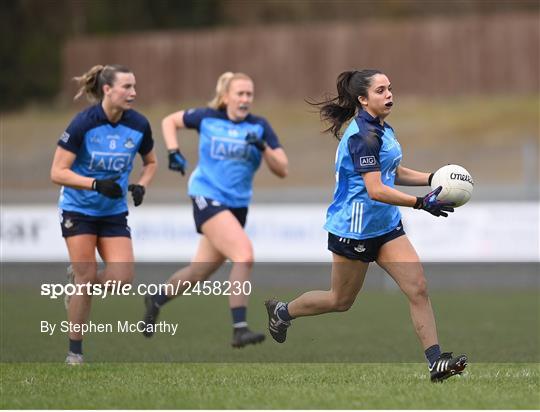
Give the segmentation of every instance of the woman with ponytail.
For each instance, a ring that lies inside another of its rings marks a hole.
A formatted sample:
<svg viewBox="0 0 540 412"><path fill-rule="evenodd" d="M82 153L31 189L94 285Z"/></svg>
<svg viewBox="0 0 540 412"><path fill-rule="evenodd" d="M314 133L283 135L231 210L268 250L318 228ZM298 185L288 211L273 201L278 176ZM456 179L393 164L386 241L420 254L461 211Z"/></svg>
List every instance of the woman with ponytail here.
<svg viewBox="0 0 540 412"><path fill-rule="evenodd" d="M75 100L83 95L95 104L76 115L59 139L51 170L51 180L61 186L59 204L62 235L65 239L71 263L68 272L69 281L76 284L94 284L109 285L114 281L130 284L133 278L133 252L130 231L127 221L128 209L126 198L127 192L131 191L134 205L138 207L142 203L146 188L154 176L157 167L150 124L145 117L131 108L136 96L134 75L128 68L118 65L97 65L79 77L73 78L80 85ZM85 324L90 316L91 296L82 288L83 294L68 295L65 300L69 324L75 326L69 330L69 348L66 360L67 364L79 364L83 362L81 325ZM135 184L129 184L128 180L137 152L142 157L143 167L142 172ZM106 264L105 271L97 272L96 249Z"/></svg>
<svg viewBox="0 0 540 412"><path fill-rule="evenodd" d="M254 96L254 83L247 74L227 72L221 75L217 82L215 96L207 108L199 108L175 112L164 118L162 122L163 135L169 154L169 168L184 175L188 165L178 146L177 131L185 128L196 129L199 133L199 163L191 175L188 184L188 194L192 199L196 231L201 235L197 251L190 265L173 274L167 283L174 286L159 294L146 296L144 321L147 326L144 336L152 337L152 330L162 306L191 285L209 278L227 259L233 263L229 278L233 289L250 281L254 258L252 244L244 229L252 193L253 178L263 159L276 176L283 178L287 175L288 159L267 119L250 114ZM247 320L247 310L248 296L240 289L238 294L232 290L229 299L233 328L232 346L239 348L264 341L265 335L249 330Z"/></svg>
<svg viewBox="0 0 540 412"><path fill-rule="evenodd" d="M449 212L453 212L452 204L437 200L441 187L422 197L415 197L395 189L394 185L415 186L429 186L432 175L401 166L402 152L393 128L385 121L394 106L391 84L387 76L378 70L362 70L342 72L337 79L337 97L319 103L321 118L331 124L327 130L339 140L335 164L336 184L333 201L328 210L325 228L328 232L328 249L332 252L333 260L330 291L309 291L288 303L272 299L265 302L269 319L269 332L278 343L285 343L287 330L294 318L349 310L361 289L370 262L376 262L394 279L408 299L412 321L427 358L432 381L442 381L455 374L460 374L468 363L465 355L453 357L451 353L442 353L439 346L434 315L428 294L422 265L416 252L404 231L398 206L402 206L425 210L435 216L447 217ZM341 131L347 121L350 121L342 135Z"/></svg>

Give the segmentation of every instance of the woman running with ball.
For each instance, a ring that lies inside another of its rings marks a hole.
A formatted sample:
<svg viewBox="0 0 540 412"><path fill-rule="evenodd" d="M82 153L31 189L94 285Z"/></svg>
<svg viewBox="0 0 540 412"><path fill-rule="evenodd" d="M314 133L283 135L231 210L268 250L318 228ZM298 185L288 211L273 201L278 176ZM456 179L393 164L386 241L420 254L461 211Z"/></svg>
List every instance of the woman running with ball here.
<svg viewBox="0 0 540 412"><path fill-rule="evenodd" d="M333 261L330 290L307 292L288 303L272 299L265 302L269 318L269 330L273 338L281 344L286 340L286 332L293 319L333 312L347 311L351 307L362 287L369 263L374 261L394 279L408 299L412 321L427 358L432 381L442 381L453 375L461 373L468 363L465 355L453 357L451 353L441 353L437 335L435 319L428 294L422 265L416 252L404 231L398 205L424 210L434 215L447 217L447 212L453 212L453 204L437 200L441 187L419 198L394 189L394 185L415 186L428 186L432 175L401 166L402 152L393 129L385 120L392 110L393 102L392 88L388 77L377 69L341 72L337 80L337 97L318 103L322 119L330 123L328 130L339 140L335 164L336 184L333 201L328 210L325 228L328 232L328 249L333 253ZM342 126L352 119L341 137Z"/></svg>

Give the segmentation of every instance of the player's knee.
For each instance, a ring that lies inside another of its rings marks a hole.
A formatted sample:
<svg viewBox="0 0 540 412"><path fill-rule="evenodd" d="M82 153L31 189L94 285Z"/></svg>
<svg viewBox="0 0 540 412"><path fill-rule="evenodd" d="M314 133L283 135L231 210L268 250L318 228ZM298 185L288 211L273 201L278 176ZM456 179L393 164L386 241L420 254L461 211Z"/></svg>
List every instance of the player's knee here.
<svg viewBox="0 0 540 412"><path fill-rule="evenodd" d="M410 288L409 297L413 300L419 300L419 299L423 300L428 298L427 282L424 276L418 276L412 284Z"/></svg>
<svg viewBox="0 0 540 412"><path fill-rule="evenodd" d="M231 260L235 263L237 263L249 266L251 268L254 262L254 255L252 247L246 247L240 250L231 257Z"/></svg>
<svg viewBox="0 0 540 412"><path fill-rule="evenodd" d="M109 263L105 271L104 276L104 280L113 280L124 284L128 284L132 283L134 276L134 271L133 264L129 262L124 263Z"/></svg>
<svg viewBox="0 0 540 412"><path fill-rule="evenodd" d="M344 297L334 297L332 303L332 307L333 311L338 312L344 312L349 310L352 306L355 300L354 297L342 296Z"/></svg>
<svg viewBox="0 0 540 412"><path fill-rule="evenodd" d="M73 270L75 283L80 284L92 283L91 284L98 282L97 273L97 264L93 262L78 262L73 264Z"/></svg>

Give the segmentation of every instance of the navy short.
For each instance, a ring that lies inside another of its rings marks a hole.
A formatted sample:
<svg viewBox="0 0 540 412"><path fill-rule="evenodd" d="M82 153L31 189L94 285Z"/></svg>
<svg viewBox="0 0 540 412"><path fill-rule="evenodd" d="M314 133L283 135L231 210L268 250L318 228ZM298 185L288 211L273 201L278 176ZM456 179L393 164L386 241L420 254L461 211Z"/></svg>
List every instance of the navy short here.
<svg viewBox="0 0 540 412"><path fill-rule="evenodd" d="M127 223L127 218L128 212L107 216L91 216L76 212L66 211L62 210L60 218L61 229L63 237L69 237L84 234L92 234L101 237L126 237L131 238L130 228Z"/></svg>
<svg viewBox="0 0 540 412"><path fill-rule="evenodd" d="M381 247L386 243L405 234L403 227L401 220L396 227L392 231L377 237L359 240L340 237L329 232L328 239L328 250L352 260L360 260L367 263L376 261Z"/></svg>
<svg viewBox="0 0 540 412"><path fill-rule="evenodd" d="M218 213L225 210L229 210L236 218L242 227L244 227L246 222L248 210L248 207L232 208L228 207L215 200L201 196L192 197L194 219L197 232L202 234L201 228L204 223Z"/></svg>

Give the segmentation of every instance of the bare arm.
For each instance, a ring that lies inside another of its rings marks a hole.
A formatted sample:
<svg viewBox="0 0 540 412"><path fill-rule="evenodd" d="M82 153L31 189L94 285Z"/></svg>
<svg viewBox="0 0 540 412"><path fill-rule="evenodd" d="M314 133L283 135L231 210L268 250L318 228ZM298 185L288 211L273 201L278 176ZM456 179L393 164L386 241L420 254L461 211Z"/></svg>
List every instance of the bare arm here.
<svg viewBox="0 0 540 412"><path fill-rule="evenodd" d="M402 192L386 185L382 183L380 170L362 174L369 197L373 200L389 204L400 206L406 206L411 207L415 206L417 199L416 197Z"/></svg>
<svg viewBox="0 0 540 412"><path fill-rule="evenodd" d="M157 158L155 154L155 150L153 148L151 151L142 157L143 163L143 168L139 179L138 184L146 187L149 185L155 174L157 169Z"/></svg>
<svg viewBox="0 0 540 412"><path fill-rule="evenodd" d="M59 185L67 186L78 189L92 190L92 185L94 178L87 177L77 174L71 170L71 167L76 158L76 154L69 151L58 146L55 152L50 175L52 182Z"/></svg>
<svg viewBox="0 0 540 412"><path fill-rule="evenodd" d="M184 115L184 111L179 111L171 114L162 119L162 131L164 140L166 146L169 151L178 149L177 130L179 129L186 128L183 119Z"/></svg>
<svg viewBox="0 0 540 412"><path fill-rule="evenodd" d="M395 182L397 185L408 186L428 186L428 180L431 173L426 173L403 167L404 166L398 166L396 171L396 175Z"/></svg>
<svg viewBox="0 0 540 412"><path fill-rule="evenodd" d="M285 178L288 174L288 159L284 150L280 147L273 149L267 145L263 153L263 156L270 170L277 176L281 178Z"/></svg>

